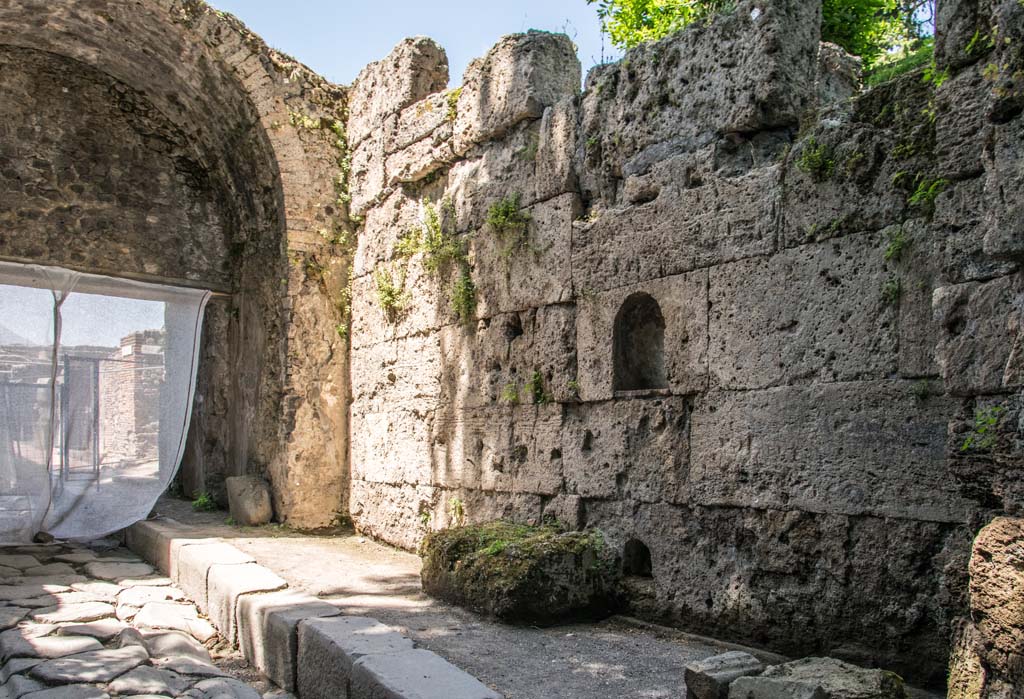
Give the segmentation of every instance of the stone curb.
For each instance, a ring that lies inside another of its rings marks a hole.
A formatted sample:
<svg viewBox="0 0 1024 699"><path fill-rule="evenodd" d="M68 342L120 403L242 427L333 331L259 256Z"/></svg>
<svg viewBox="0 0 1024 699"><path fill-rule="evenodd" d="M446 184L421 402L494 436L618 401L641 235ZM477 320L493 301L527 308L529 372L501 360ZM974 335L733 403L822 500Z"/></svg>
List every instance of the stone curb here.
<svg viewBox="0 0 1024 699"><path fill-rule="evenodd" d="M141 521L124 530L125 545L164 572L190 597L226 639L239 648L247 661L286 691L296 691L301 699L503 699L501 695L431 651L415 648L412 641L374 619L341 615L333 605L289 588L285 580L221 539L190 536L189 528L171 519Z"/></svg>

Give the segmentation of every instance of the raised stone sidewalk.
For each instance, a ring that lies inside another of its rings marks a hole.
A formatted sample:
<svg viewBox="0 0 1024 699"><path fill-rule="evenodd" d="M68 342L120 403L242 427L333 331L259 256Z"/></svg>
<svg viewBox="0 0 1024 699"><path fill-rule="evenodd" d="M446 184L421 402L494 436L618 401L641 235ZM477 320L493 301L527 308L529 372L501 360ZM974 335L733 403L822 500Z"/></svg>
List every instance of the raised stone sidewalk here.
<svg viewBox="0 0 1024 699"><path fill-rule="evenodd" d="M226 640L238 645L247 661L285 690L297 692L301 699L502 699L502 696L433 652L417 647L411 640L369 617L342 616L337 608L314 597L289 589L285 581L236 548L216 538L195 538L186 527L169 520L152 520L137 523L125 531L126 545L165 572L198 607ZM153 601L142 610L153 609L147 620L154 618L165 624L174 601ZM206 623L197 616L195 622Z"/></svg>
<svg viewBox="0 0 1024 699"><path fill-rule="evenodd" d="M254 699L287 696L273 691L262 696L254 687L235 678L216 665L207 648L218 646L218 631L200 612L179 586L115 542L107 541L85 546L74 544L38 545L0 548L0 699L102 699L109 696L178 697L185 699Z"/></svg>

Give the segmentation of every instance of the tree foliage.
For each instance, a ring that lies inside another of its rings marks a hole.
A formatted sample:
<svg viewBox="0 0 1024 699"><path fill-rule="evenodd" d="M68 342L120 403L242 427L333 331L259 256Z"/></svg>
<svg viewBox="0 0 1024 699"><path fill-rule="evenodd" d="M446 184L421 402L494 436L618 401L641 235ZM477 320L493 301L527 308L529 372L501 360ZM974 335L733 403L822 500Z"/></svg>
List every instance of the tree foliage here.
<svg viewBox="0 0 1024 699"><path fill-rule="evenodd" d="M934 14L935 0L823 0L822 40L836 43L851 53L860 56L868 68L912 49L929 33ZM667 36L697 21L734 8L735 0L587 0L588 4L596 5L603 29L616 47L626 49Z"/></svg>

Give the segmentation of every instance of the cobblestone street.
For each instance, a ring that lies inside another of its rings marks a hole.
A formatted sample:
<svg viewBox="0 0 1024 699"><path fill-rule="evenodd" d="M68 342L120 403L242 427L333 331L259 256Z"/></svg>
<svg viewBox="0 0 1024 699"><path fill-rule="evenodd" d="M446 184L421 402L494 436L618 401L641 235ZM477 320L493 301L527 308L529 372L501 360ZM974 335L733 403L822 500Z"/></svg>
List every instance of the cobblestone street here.
<svg viewBox="0 0 1024 699"><path fill-rule="evenodd" d="M172 582L115 541L100 541L87 546L67 543L0 548L0 699L96 699L119 696L239 699L283 698L291 696L262 681L220 637L212 625Z"/></svg>

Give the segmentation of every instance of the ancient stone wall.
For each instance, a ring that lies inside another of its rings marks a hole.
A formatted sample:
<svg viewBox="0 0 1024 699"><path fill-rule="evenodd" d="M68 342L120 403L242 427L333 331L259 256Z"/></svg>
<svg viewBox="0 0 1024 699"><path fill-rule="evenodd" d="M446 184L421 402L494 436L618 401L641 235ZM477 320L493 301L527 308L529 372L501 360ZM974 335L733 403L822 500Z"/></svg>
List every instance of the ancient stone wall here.
<svg viewBox="0 0 1024 699"><path fill-rule="evenodd" d="M344 337L346 254L348 168L344 129L345 91L268 47L233 18L194 0L147 0L137 3L83 0L55 3L30 0L0 6L0 257L211 289L223 293L208 305L196 399L183 474L186 492L209 491L222 498L224 477L247 472L267 475L274 484L278 518L300 526L326 525L346 506L346 362Z"/></svg>
<svg viewBox="0 0 1024 699"><path fill-rule="evenodd" d="M351 369L351 513L360 530L404 547L415 547L426 531L464 520L557 518L573 526L599 526L617 548L635 538L651 549L656 597L642 608L681 625L794 653L825 653L896 669L917 682L943 682L954 620L966 609L967 564L973 533L996 513L1020 509L1020 258L1024 255L1020 187L1024 170L1020 35L1024 9L1018 2L940 2L938 66L927 81L919 71L847 100L851 63L830 49L819 56L819 7L794 0L745 0L729 15L628 53L621 62L593 69L580 96L578 66L566 37L537 33L509 36L468 68L461 88L445 91L444 53L428 39L410 39L362 73L350 92L353 212L364 218L354 263Z"/></svg>

